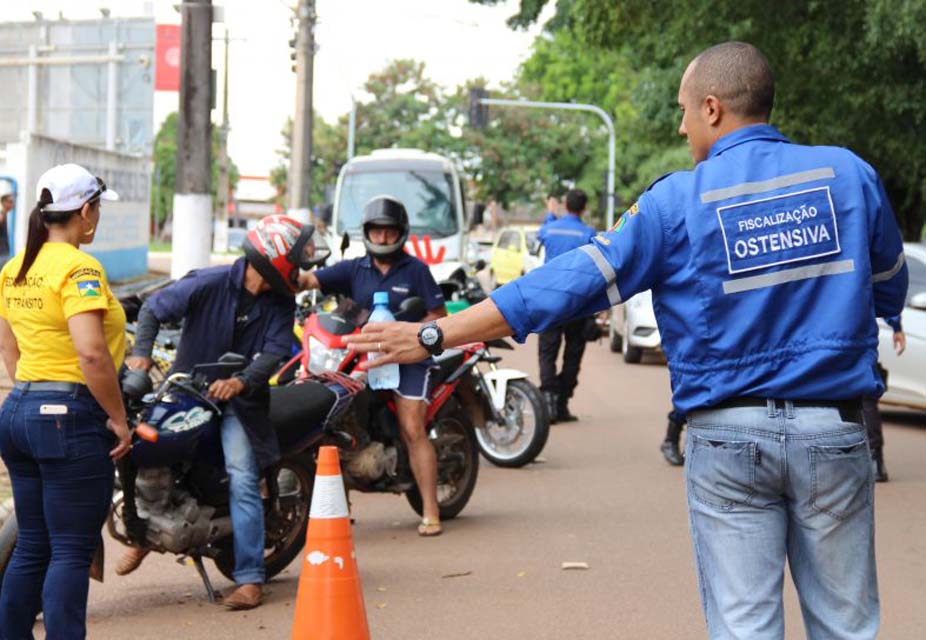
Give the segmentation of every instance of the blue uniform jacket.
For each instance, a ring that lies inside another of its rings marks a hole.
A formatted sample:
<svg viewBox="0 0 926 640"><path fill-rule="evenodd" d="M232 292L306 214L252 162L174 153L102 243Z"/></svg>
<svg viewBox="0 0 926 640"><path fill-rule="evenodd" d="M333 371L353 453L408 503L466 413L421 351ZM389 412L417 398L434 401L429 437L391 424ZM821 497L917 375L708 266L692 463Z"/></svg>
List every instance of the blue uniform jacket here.
<svg viewBox="0 0 926 640"><path fill-rule="evenodd" d="M546 221L538 232L537 238L545 246L545 262L549 262L560 255L588 243L595 235L595 230L582 222L579 216L572 214L566 214L560 218Z"/></svg>
<svg viewBox="0 0 926 640"><path fill-rule="evenodd" d="M899 230L879 176L870 166L845 148L796 146L770 125L752 125L735 131L716 141L707 158L692 171L672 173L654 183L611 229L578 250L567 253L492 293L492 298L518 338L615 305L646 289L652 289L655 313L669 365L675 406L685 412L715 405L731 397L752 396L781 399L851 399L883 393L883 384L875 371L878 331L875 318L900 314L909 282Z"/></svg>
<svg viewBox="0 0 926 640"><path fill-rule="evenodd" d="M168 287L152 295L145 303L161 323L183 321L181 337L172 371L188 371L196 364L215 362L226 352L234 352L251 359L260 354L278 355L282 359L291 353L294 311L294 299L268 292L260 295L248 313L247 321L236 340L234 332L238 299L242 288L247 261L242 256L233 265L194 270ZM268 419L269 389L265 384L261 389L248 389L246 394L232 400L232 406L241 419L261 468L267 467L279 458L279 448L275 433Z"/></svg>

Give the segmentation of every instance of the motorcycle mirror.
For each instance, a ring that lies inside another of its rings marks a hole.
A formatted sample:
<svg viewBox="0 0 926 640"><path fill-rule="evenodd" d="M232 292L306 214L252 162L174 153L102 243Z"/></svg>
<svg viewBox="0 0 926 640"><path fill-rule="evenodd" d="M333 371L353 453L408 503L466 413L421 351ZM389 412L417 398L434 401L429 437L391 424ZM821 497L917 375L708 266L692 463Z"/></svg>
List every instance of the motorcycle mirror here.
<svg viewBox="0 0 926 640"><path fill-rule="evenodd" d="M244 356L240 354L232 352L227 352L219 358L218 363L234 366L239 366L242 368L246 367L248 363L248 359Z"/></svg>
<svg viewBox="0 0 926 640"><path fill-rule="evenodd" d="M349 232L345 231L342 237L340 248L340 253L343 255L350 246L350 237Z"/></svg>
<svg viewBox="0 0 926 640"><path fill-rule="evenodd" d="M426 311L424 301L421 297L408 297L400 304L399 309L395 316L396 320L411 321L418 321L426 315Z"/></svg>
<svg viewBox="0 0 926 640"><path fill-rule="evenodd" d="M478 272L484 269L487 265L486 261L483 259L478 259L473 266L474 270Z"/></svg>

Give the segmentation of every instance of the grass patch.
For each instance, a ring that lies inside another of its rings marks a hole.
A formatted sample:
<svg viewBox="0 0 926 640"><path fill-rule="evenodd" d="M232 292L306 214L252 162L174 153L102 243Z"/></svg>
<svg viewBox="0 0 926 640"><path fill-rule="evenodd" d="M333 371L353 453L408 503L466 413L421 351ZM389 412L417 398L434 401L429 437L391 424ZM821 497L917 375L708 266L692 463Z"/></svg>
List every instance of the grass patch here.
<svg viewBox="0 0 926 640"><path fill-rule="evenodd" d="M157 240L152 240L149 244L149 250L153 252L169 252L172 246L170 242L163 241Z"/></svg>

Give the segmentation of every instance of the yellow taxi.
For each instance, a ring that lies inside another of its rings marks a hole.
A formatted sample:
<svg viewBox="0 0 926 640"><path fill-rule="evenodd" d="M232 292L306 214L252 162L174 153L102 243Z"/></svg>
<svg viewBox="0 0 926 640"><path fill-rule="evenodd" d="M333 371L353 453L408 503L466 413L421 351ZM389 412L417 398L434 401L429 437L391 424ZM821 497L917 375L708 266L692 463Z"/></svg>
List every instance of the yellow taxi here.
<svg viewBox="0 0 926 640"><path fill-rule="evenodd" d="M501 229L492 248L489 263L490 275L490 286L494 288L518 277L530 271L543 262L542 249L539 255L532 255L531 250L535 243L538 229L538 225L519 225L515 226L507 226Z"/></svg>

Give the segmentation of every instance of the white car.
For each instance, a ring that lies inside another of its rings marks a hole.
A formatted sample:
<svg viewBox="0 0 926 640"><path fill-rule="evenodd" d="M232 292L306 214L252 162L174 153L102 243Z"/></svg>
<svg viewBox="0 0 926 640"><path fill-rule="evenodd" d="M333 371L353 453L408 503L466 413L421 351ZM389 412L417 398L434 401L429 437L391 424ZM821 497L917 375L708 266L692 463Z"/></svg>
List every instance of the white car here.
<svg viewBox="0 0 926 640"><path fill-rule="evenodd" d="M653 308L651 291L647 290L636 295L628 301L613 308L611 314L609 325L610 349L614 352L623 352L624 362L633 363L640 363L644 351L661 352L661 339Z"/></svg>
<svg viewBox="0 0 926 640"><path fill-rule="evenodd" d="M880 400L882 404L903 406L926 410L926 243L905 243L904 248L909 275L909 284L906 305L900 318L906 337L906 349L900 357L896 355L893 345L893 330L879 318L879 358L882 365L888 372L887 390Z"/></svg>

